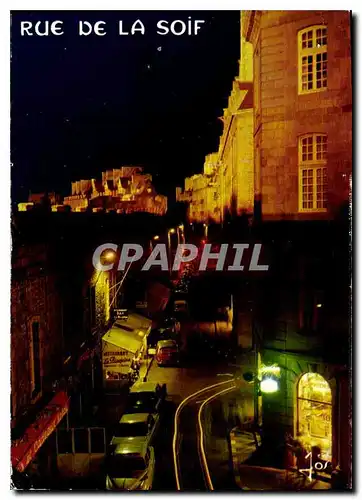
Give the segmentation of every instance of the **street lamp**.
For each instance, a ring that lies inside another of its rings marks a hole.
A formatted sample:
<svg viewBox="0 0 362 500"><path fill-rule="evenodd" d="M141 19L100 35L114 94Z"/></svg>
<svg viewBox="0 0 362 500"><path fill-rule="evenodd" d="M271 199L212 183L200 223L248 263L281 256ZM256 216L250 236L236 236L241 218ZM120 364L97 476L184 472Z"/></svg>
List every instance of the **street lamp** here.
<svg viewBox="0 0 362 500"><path fill-rule="evenodd" d="M279 389L279 384L277 380L273 377L264 377L260 382L260 391L263 393L274 393L278 391Z"/></svg>
<svg viewBox="0 0 362 500"><path fill-rule="evenodd" d="M173 234L176 232L174 228L170 228L168 231L167 235L168 237L168 241L169 259L169 270L171 276L171 262L172 258L171 251L171 234Z"/></svg>
<svg viewBox="0 0 362 500"><path fill-rule="evenodd" d="M113 262L115 260L116 254L117 253L112 250L108 250L103 256L105 260L109 262Z"/></svg>
<svg viewBox="0 0 362 500"><path fill-rule="evenodd" d="M181 231L182 233L182 243L185 243L184 227L184 226L185 225L181 224L179 225L178 226L178 233L179 235ZM180 243L180 241L177 242Z"/></svg>
<svg viewBox="0 0 362 500"><path fill-rule="evenodd" d="M154 248L152 243L152 239L154 241L158 241L160 238L160 236L158 235L154 235L153 237L150 241L150 249L151 253L153 249Z"/></svg>
<svg viewBox="0 0 362 500"><path fill-rule="evenodd" d="M203 225L204 229L204 236L207 241L208 233L208 224L204 223Z"/></svg>

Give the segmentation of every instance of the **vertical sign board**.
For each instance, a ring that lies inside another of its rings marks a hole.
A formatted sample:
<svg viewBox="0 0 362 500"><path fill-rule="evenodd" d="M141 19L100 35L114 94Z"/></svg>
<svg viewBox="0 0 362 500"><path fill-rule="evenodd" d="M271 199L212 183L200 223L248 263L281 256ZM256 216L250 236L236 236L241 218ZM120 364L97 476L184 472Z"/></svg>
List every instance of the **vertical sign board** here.
<svg viewBox="0 0 362 500"><path fill-rule="evenodd" d="M103 341L103 372L104 380L119 380L127 378L129 369L134 355L133 353L115 345L105 341Z"/></svg>

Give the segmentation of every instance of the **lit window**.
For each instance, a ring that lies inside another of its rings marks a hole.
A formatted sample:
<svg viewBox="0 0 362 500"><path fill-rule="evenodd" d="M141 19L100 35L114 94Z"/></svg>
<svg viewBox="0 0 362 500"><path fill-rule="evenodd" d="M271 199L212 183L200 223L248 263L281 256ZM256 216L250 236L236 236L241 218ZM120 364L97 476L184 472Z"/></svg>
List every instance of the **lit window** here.
<svg viewBox="0 0 362 500"><path fill-rule="evenodd" d="M330 387L327 381L320 375L316 373L305 373L301 378L298 384L297 393L297 438L303 445L308 452L314 447L319 448L319 457L321 461L330 461L332 458L332 395Z"/></svg>
<svg viewBox="0 0 362 500"><path fill-rule="evenodd" d="M324 90L327 86L327 28L324 26L313 26L299 32L298 39L299 65L299 93L309 93Z"/></svg>
<svg viewBox="0 0 362 500"><path fill-rule="evenodd" d="M327 207L327 136L320 134L310 134L299 139L299 211L325 211Z"/></svg>

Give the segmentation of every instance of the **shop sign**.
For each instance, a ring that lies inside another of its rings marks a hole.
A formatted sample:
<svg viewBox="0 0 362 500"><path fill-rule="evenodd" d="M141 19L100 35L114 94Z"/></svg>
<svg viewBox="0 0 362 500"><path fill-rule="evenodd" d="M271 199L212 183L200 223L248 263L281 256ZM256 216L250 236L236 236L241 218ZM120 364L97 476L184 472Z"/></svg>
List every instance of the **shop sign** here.
<svg viewBox="0 0 362 500"><path fill-rule="evenodd" d="M54 430L67 412L69 407L69 396L63 391L59 391L50 402L37 417L36 421L27 429L22 439L18 440L12 444L11 455L12 464L19 472L23 472L27 466L34 458L39 449Z"/></svg>
<svg viewBox="0 0 362 500"><path fill-rule="evenodd" d="M129 368L133 357L133 355L131 352L124 350L114 350L112 351L105 351L103 354L103 363L104 367L108 368L115 367L125 367Z"/></svg>
<svg viewBox="0 0 362 500"><path fill-rule="evenodd" d="M128 310L126 309L114 309L114 316L116 320L124 320L128 319Z"/></svg>

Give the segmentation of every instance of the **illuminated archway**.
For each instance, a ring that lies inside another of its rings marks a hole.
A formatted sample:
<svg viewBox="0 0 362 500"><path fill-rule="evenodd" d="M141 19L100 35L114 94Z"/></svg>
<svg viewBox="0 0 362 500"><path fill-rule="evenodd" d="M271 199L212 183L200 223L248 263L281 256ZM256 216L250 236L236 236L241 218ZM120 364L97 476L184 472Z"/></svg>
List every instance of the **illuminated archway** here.
<svg viewBox="0 0 362 500"><path fill-rule="evenodd" d="M331 460L332 452L332 393L328 382L320 375L316 373L306 373L300 378L297 389L297 437L302 443L304 447L308 450L315 446L320 448L321 458L325 460Z"/></svg>

